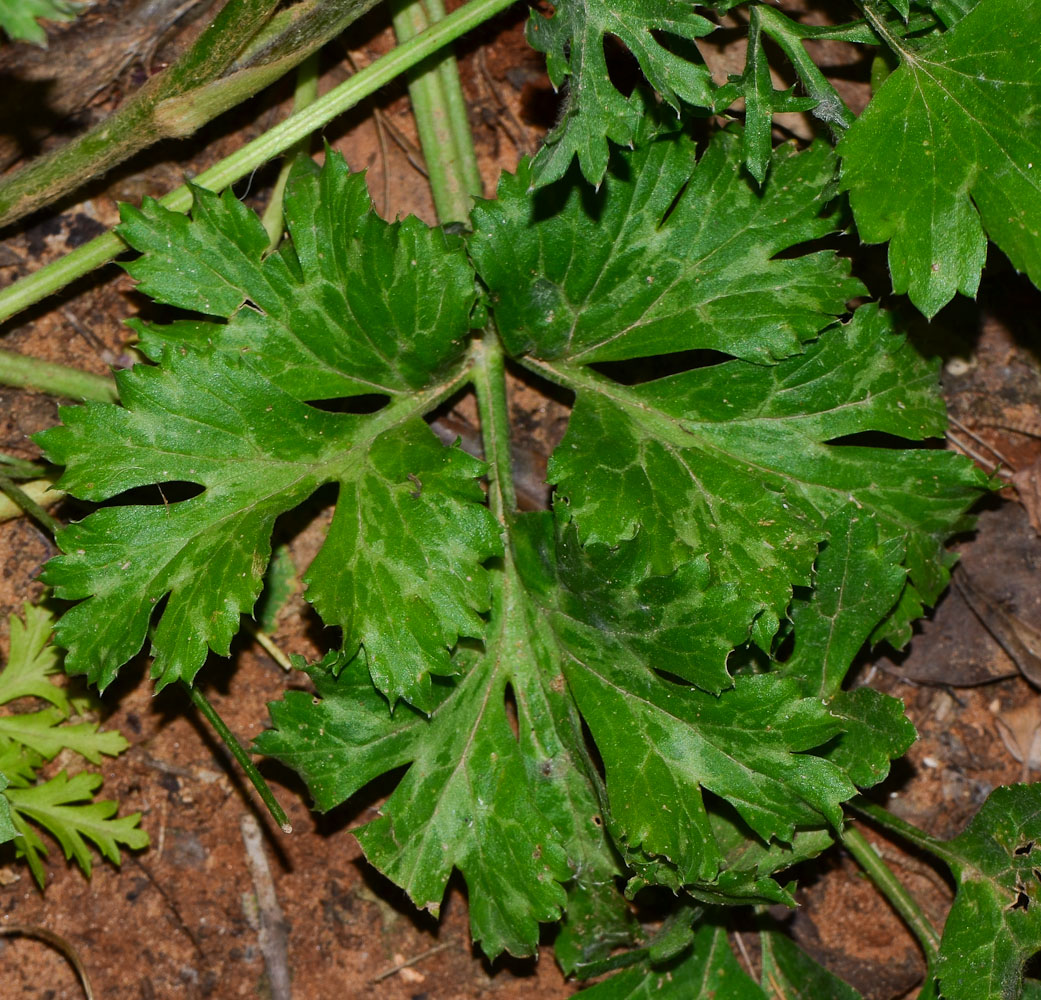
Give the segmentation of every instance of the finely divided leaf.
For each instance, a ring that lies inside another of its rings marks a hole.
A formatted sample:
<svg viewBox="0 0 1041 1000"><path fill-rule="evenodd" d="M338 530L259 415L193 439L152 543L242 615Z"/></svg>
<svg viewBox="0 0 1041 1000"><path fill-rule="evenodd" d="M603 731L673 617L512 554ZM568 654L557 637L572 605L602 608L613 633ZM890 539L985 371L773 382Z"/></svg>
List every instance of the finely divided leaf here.
<svg viewBox="0 0 1041 1000"><path fill-rule="evenodd" d="M309 577L309 594L328 624L343 626L345 648L365 647L372 676L389 697L431 704L430 673L451 673L448 651L459 635L478 636L488 604L488 581L481 564L502 546L477 481L483 465L455 448L443 448L419 417L459 384L449 367L460 357L474 295L472 272L461 251L413 220L390 226L371 214L362 177L350 175L341 159L331 154L321 174L303 160L293 175L285 213L291 241L264 258L262 226L233 200L197 191L197 219L191 222L152 203L142 212L128 210L123 236L146 255L130 267L159 299L229 320L148 333L152 352L164 352L162 368L137 368L120 376L121 407L100 404L62 411L65 424L40 437L51 458L68 467L61 486L86 499L103 500L137 487L155 486L151 500L103 509L60 533L64 554L45 573L57 596L81 601L59 623L57 638L69 651L66 666L104 687L143 643L153 618L154 675L164 684L194 677L210 649L226 656L242 614L252 611L269 558L273 521L328 482L340 488L336 517ZM194 483L199 495L167 503L166 483ZM390 399L377 412L352 412L351 397ZM346 405L322 409L313 402L347 396ZM392 633L383 627L388 615L400 623Z"/></svg>
<svg viewBox="0 0 1041 1000"><path fill-rule="evenodd" d="M46 47L47 39L43 26L37 23L38 19L57 21L66 21L74 19L84 5L70 0L0 0L0 27L12 41L25 41Z"/></svg>
<svg viewBox="0 0 1041 1000"><path fill-rule="evenodd" d="M869 244L889 240L889 263L895 291L908 293L919 310L931 317L958 292L975 296L990 237L1005 253L1016 268L1041 285L1041 61L1036 57L1041 39L1041 0L991 0L980 4L948 30L917 48L892 37L886 39L900 55L902 65L890 76L840 144L843 188L848 189L860 236Z"/></svg>
<svg viewBox="0 0 1041 1000"><path fill-rule="evenodd" d="M561 0L549 17L533 10L526 35L533 47L546 54L548 75L555 89L568 83L567 100L563 119L549 135L535 163L535 180L542 186L563 177L576 154L586 181L599 186L607 169L610 152L607 140L622 146L633 146L645 108L638 96L626 98L614 87L604 53L608 35L621 41L638 62L646 78L664 100L678 110L683 102L703 107L714 106L710 72L698 54L688 57L676 53L693 49L693 40L713 32L715 24L694 12L693 5L680 0L626 0L612 3L605 0Z"/></svg>
<svg viewBox="0 0 1041 1000"><path fill-rule="evenodd" d="M68 699L63 689L50 681L48 676L60 670L60 651L49 642L55 619L48 609L26 603L23 608L24 622L15 615L9 617L9 652L7 661L0 675L0 705L22 697L33 696L48 701L67 716L70 710Z"/></svg>
<svg viewBox="0 0 1041 1000"><path fill-rule="evenodd" d="M14 812L14 824L22 838L19 842L19 852L24 855L38 883L44 883L42 856L47 853L42 841L26 820L31 820L49 831L59 842L67 859L74 859L86 875L91 875L93 860L87 841L92 841L104 857L118 865L120 861L120 845L137 850L148 846L149 837L139 826L140 812L114 818L119 804L109 801L93 801L94 793L102 782L100 775L82 772L70 777L63 771L48 781L25 788L8 788L5 793Z"/></svg>

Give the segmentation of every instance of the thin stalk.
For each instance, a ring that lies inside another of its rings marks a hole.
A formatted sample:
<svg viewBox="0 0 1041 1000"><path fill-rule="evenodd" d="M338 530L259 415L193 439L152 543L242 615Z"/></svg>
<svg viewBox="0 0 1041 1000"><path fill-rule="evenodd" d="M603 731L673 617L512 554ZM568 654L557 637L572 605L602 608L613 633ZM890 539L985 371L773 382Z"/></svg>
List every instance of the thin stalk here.
<svg viewBox="0 0 1041 1000"><path fill-rule="evenodd" d="M269 786L235 736L198 687L183 683L194 705L215 730L248 777L274 820L286 834L292 833L292 828L285 813L275 798Z"/></svg>
<svg viewBox="0 0 1041 1000"><path fill-rule="evenodd" d="M938 954L940 937L918 904L884 861L880 858L866 838L854 827L848 826L839 833L843 843L882 894L905 922L917 939L931 968L935 962Z"/></svg>
<svg viewBox="0 0 1041 1000"><path fill-rule="evenodd" d="M285 187L296 156L301 154L309 156L312 138L312 134L308 134L286 150L285 156L268 205L261 219L269 238L269 249L276 249L282 237L284 220L283 203ZM297 80L294 92L293 111L298 112L314 103L318 96L318 83L319 69L317 53L313 53L297 68Z"/></svg>
<svg viewBox="0 0 1041 1000"><path fill-rule="evenodd" d="M496 333L490 328L475 346L475 362L473 372L486 459L491 469L489 495L489 506L498 521L505 525L508 518L515 513L517 505L510 458L510 427L505 385L505 360L501 344Z"/></svg>
<svg viewBox="0 0 1041 1000"><path fill-rule="evenodd" d="M879 826L896 834L910 843L943 861L950 866L956 867L962 863L962 859L949 850L945 842L926 833L917 827L896 816L862 796L858 796L847 803L849 808L867 818Z"/></svg>
<svg viewBox="0 0 1041 1000"><path fill-rule="evenodd" d="M410 41L398 47L321 97L315 102L199 175L192 183L219 192L283 152L303 137L312 133L439 49L510 6L515 0L472 0ZM112 231L87 243L54 262L0 291L0 322L10 317L112 259L126 249L126 244ZM191 190L186 184L160 199L161 204L174 211L187 212L192 202Z"/></svg>
<svg viewBox="0 0 1041 1000"><path fill-rule="evenodd" d="M37 503L35 499L15 483L4 473L0 472L0 491L12 502L28 515L35 520L53 537L61 530L62 525Z"/></svg>
<svg viewBox="0 0 1041 1000"><path fill-rule="evenodd" d="M63 490L55 489L52 480L45 478L17 484L18 488L28 497L42 508L55 504L66 495ZM6 494L1 494L0 499L0 523L20 516L26 512L25 508L9 498Z"/></svg>
<svg viewBox="0 0 1041 1000"><path fill-rule="evenodd" d="M409 72L409 92L437 213L442 223L467 221L474 197L482 192L454 56L448 51L426 61ZM399 42L405 43L429 28L431 19L421 0L393 0L391 7L393 25Z"/></svg>
<svg viewBox="0 0 1041 1000"><path fill-rule="evenodd" d="M118 401L118 391L112 378L85 373L77 369L0 349L0 384L23 388L30 388L53 395L81 401L91 400L109 402Z"/></svg>

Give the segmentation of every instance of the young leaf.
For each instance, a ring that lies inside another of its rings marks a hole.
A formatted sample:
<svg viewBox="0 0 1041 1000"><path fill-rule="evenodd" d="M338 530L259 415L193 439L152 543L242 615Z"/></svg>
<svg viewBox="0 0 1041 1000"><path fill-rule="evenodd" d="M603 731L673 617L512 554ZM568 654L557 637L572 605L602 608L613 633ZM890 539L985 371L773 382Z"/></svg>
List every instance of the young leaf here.
<svg viewBox="0 0 1041 1000"><path fill-rule="evenodd" d="M563 177L576 154L583 174L588 182L599 186L606 172L610 153L608 140L620 146L633 146L645 108L641 100L622 96L611 80L604 49L607 34L619 39L637 60L645 76L665 102L678 110L682 102L709 108L714 103L710 71L702 61L693 62L662 45L662 35L693 48L693 40L711 33L717 27L681 0L628 0L622 3L603 0L562 0L549 17L533 10L526 34L531 45L546 55L548 75L555 89L568 82L567 102L562 119L548 137L534 164L534 181L541 186Z"/></svg>
<svg viewBox="0 0 1041 1000"><path fill-rule="evenodd" d="M975 296L989 236L1035 284L1041 284L1041 136L1037 112L1041 99L1041 62L1036 58L1041 20L1041 0L994 0L977 6L950 29L916 48L887 33L884 40L899 54L902 65L892 73L837 148L842 160L842 185L848 192L861 239L871 243L890 241L888 255L894 290L907 293L918 308L930 318L958 292Z"/></svg>
<svg viewBox="0 0 1041 1000"><path fill-rule="evenodd" d="M361 176L350 176L341 158L331 155L320 175L303 160L292 178L285 216L293 242L263 259L266 236L260 222L233 200L198 191L195 223L150 203L143 212L128 210L124 237L146 254L131 270L161 300L228 318L228 323L196 324L199 342L167 349L164 368L138 368L120 376L122 408L100 404L62 412L65 423L40 438L51 457L68 467L62 487L96 501L142 485L184 481L204 487L200 496L177 503L107 508L64 530L58 540L65 553L45 573L60 598L85 599L58 624L57 638L69 651L65 667L104 687L140 648L157 605L166 598L152 637L160 688L178 677L191 682L210 649L226 656L242 613L252 610L269 557L274 518L308 498L322 483L337 483L340 501L326 543L308 574L309 595L327 622L345 628L345 646L364 644L372 677L393 700L404 695L417 705L431 705L430 674L451 672L448 651L459 635L480 636L489 593L483 561L501 549L494 521L480 502L480 463L456 449L445 449L419 417L459 385L458 361L474 295L472 272L461 250L413 220L389 226L372 215ZM374 393L391 398L377 413L326 412L313 401ZM393 633L380 627L389 613L399 620Z"/></svg>
<svg viewBox="0 0 1041 1000"><path fill-rule="evenodd" d="M93 801L93 795L102 782L100 775L82 772L70 777L63 771L48 781L25 788L8 788L5 793L14 813L14 823L21 837L18 848L25 857L36 880L42 886L45 880L41 856L47 854L43 843L26 820L31 820L48 830L59 842L67 859L74 859L86 875L90 876L93 861L87 840L92 841L105 858L118 865L121 859L120 845L136 850L148 846L149 837L139 826L140 812L113 819L119 804L109 801Z"/></svg>
<svg viewBox="0 0 1041 1000"><path fill-rule="evenodd" d="M100 731L95 723L66 724L64 712L51 708L32 713L0 715L0 740L8 740L22 744L48 760L54 758L62 749L70 749L96 764L101 763L101 755L118 756L130 745L118 731Z"/></svg>
<svg viewBox="0 0 1041 1000"><path fill-rule="evenodd" d="M60 651L48 642L55 622L53 616L47 609L26 603L24 607L24 622L13 614L9 617L10 635L8 660L0 674L0 705L22 697L36 697L50 702L65 716L69 715L70 708L65 691L47 678L60 669Z"/></svg>
<svg viewBox="0 0 1041 1000"><path fill-rule="evenodd" d="M1041 948L1041 799L1041 785L1013 785L995 789L962 834L947 843L943 855L957 878L957 893L944 929L936 972L942 996L949 1000L989 1000L994 997L1017 996L1022 986L1022 972L1025 962Z"/></svg>

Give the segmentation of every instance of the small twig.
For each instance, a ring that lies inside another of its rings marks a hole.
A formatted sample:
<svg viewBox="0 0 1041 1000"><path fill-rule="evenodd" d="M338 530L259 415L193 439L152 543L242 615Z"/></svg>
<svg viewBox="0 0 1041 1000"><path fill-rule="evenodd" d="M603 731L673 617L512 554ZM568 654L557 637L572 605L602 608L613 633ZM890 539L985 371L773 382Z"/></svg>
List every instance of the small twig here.
<svg viewBox="0 0 1041 1000"><path fill-rule="evenodd" d="M945 434L946 439L959 450L972 459L984 469L1003 478L1010 478L1012 473L1001 468L999 463L994 462L981 455L965 443L959 440L948 430Z"/></svg>
<svg viewBox="0 0 1041 1000"><path fill-rule="evenodd" d="M733 933L733 938L748 973L751 978L756 979L755 970L742 936L740 932L735 930Z"/></svg>
<svg viewBox="0 0 1041 1000"><path fill-rule="evenodd" d="M36 939L52 947L64 956L75 971L87 1000L94 1000L95 995L85 966L75 949L66 939L44 927L16 924L8 924L0 928L0 936L18 936Z"/></svg>
<svg viewBox="0 0 1041 1000"><path fill-rule="evenodd" d="M274 884L263 846L263 834L253 813L244 813L240 818L240 827L247 861L257 900L260 927L258 933L260 950L264 958L272 1000L291 1000L291 990L288 957L288 928L277 898Z"/></svg>
<svg viewBox="0 0 1041 1000"><path fill-rule="evenodd" d="M949 414L948 419L952 424L984 448L992 453L1001 463L1014 472L1016 471L1014 465L998 450L992 445L955 417Z"/></svg>
<svg viewBox="0 0 1041 1000"><path fill-rule="evenodd" d="M0 491L13 503L38 523L53 538L62 528L61 523L54 518L31 496L16 484L4 473L0 471Z"/></svg>
<svg viewBox="0 0 1041 1000"><path fill-rule="evenodd" d="M375 983L380 982L442 951L449 949L452 945L449 941L441 944L434 946L405 961L385 970L374 977L370 982Z"/></svg>

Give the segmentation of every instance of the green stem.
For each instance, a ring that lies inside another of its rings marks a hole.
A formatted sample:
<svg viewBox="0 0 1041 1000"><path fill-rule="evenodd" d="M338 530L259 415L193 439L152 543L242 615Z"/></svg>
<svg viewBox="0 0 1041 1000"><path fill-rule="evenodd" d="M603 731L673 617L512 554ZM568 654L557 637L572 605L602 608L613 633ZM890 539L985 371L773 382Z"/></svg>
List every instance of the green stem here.
<svg viewBox="0 0 1041 1000"><path fill-rule="evenodd" d="M861 795L846 803L849 808L867 818L884 829L890 830L910 843L939 859L957 870L963 860L949 850L945 842L926 833L917 827L896 816Z"/></svg>
<svg viewBox="0 0 1041 1000"><path fill-rule="evenodd" d="M43 508L56 503L66 495L64 491L54 488L53 480L44 478L19 484L18 488L31 500ZM20 516L26 512L26 507L5 495L0 495L0 523Z"/></svg>
<svg viewBox="0 0 1041 1000"><path fill-rule="evenodd" d="M286 184L295 159L297 155L309 155L312 137L309 133L287 150L269 202L261 220L268 234L270 250L276 249L283 235L283 199ZM313 104L318 97L318 83L319 69L317 53L310 55L298 68L296 86L294 92L293 111L297 112Z"/></svg>
<svg viewBox="0 0 1041 1000"><path fill-rule="evenodd" d="M915 900L862 834L852 826L848 826L839 833L843 843L882 894L902 918L918 940L930 967L936 962L940 940L939 935Z"/></svg>
<svg viewBox="0 0 1041 1000"><path fill-rule="evenodd" d="M321 97L315 102L201 174L194 181L195 185L218 191L237 181L375 92L383 86L439 49L510 6L515 0L472 0L410 41L398 47ZM10 317L112 259L126 248L126 244L112 231L87 243L60 259L0 291L0 322ZM160 199L162 205L176 211L187 212L192 202L191 190L186 184Z"/></svg>
<svg viewBox="0 0 1041 1000"><path fill-rule="evenodd" d="M189 694L194 705L211 725L242 768L257 791L274 820L287 835L293 831L285 813L275 798L269 786L254 764L245 750L199 688L185 683L184 686Z"/></svg>
<svg viewBox="0 0 1041 1000"><path fill-rule="evenodd" d="M32 497L15 483L4 473L0 472L0 491L23 511L35 520L53 537L61 530L62 525L54 518Z"/></svg>
<svg viewBox="0 0 1041 1000"><path fill-rule="evenodd" d="M505 361L502 347L495 330L489 329L475 345L475 363L473 372L486 459L490 468L489 507L499 522L505 525L507 521L516 511L516 496L510 460L510 425L505 386Z"/></svg>
<svg viewBox="0 0 1041 1000"><path fill-rule="evenodd" d="M441 223L464 222L468 219L473 197L481 193L481 185L454 56L447 51L427 60L409 72L409 92L437 213ZM391 0L393 26L399 42L405 43L429 28L434 12L429 15L421 0Z"/></svg>
<svg viewBox="0 0 1041 1000"><path fill-rule="evenodd" d="M0 349L0 384L24 388L30 388L53 395L81 401L89 400L112 402L118 401L118 391L112 378L86 373L73 368Z"/></svg>

